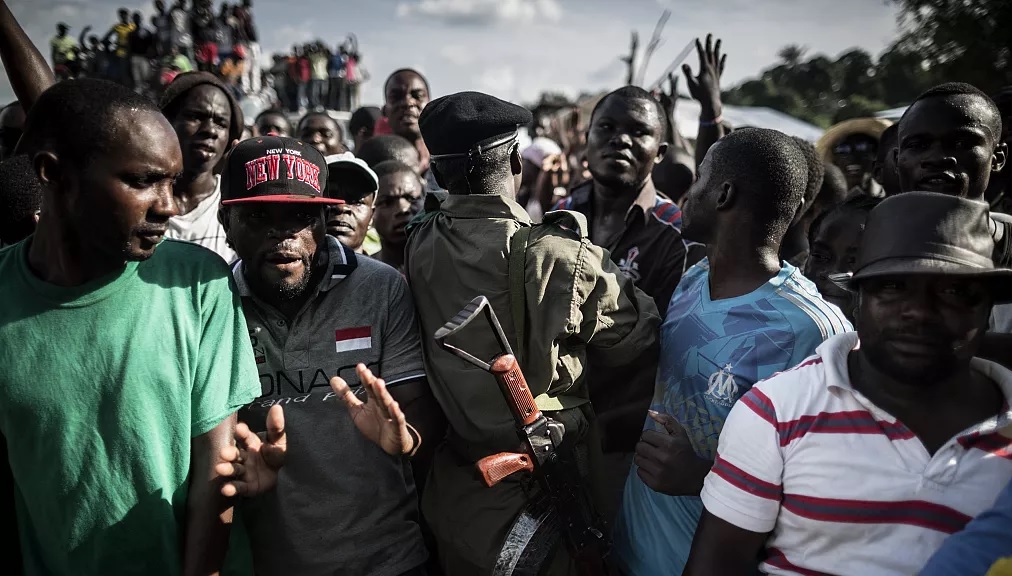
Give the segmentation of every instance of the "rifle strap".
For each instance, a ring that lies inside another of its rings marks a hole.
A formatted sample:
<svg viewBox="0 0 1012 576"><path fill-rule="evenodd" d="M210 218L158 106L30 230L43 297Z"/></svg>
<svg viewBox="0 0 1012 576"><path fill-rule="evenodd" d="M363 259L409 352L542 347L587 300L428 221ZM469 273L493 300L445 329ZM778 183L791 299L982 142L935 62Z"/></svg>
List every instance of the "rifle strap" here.
<svg viewBox="0 0 1012 576"><path fill-rule="evenodd" d="M511 312L516 336L514 354L519 365L523 370L526 347L526 268L527 250L532 226L522 226L511 238L509 260L509 277Z"/></svg>

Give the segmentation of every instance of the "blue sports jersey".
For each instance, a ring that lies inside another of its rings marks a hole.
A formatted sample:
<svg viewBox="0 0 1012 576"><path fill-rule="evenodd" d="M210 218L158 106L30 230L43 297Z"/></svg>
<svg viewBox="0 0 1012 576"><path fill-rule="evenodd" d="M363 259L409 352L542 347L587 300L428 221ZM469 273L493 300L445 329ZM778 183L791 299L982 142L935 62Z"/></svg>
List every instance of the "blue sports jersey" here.
<svg viewBox="0 0 1012 576"><path fill-rule="evenodd" d="M815 352L816 347L829 337L853 329L840 310L822 299L814 285L795 267L785 262L778 275L756 290L743 296L715 301L710 300L708 260L704 259L685 274L670 302L661 331L661 357L651 409L674 416L683 425L698 456L711 460L715 457L720 431L733 404L757 382L796 365ZM630 576L682 573L703 505L698 497L674 497L654 492L639 479L634 465L627 479L621 511L614 530L615 556L621 569ZM661 429L648 418L644 429Z"/></svg>

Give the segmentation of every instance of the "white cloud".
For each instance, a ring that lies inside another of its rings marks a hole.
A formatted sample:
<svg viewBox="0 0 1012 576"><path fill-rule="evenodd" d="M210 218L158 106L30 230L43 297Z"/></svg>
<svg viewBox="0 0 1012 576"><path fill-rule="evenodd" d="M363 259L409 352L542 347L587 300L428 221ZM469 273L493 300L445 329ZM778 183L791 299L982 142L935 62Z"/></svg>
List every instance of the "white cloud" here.
<svg viewBox="0 0 1012 576"><path fill-rule="evenodd" d="M493 95L506 100L516 100L518 95L516 74L514 70L511 66L499 66L485 69L473 82L476 90Z"/></svg>
<svg viewBox="0 0 1012 576"><path fill-rule="evenodd" d="M413 3L403 2L397 6L397 15L402 18L416 16L439 20L451 25L488 25L500 23L527 23L537 21L558 22L562 15L562 9L557 0L417 0Z"/></svg>
<svg viewBox="0 0 1012 576"><path fill-rule="evenodd" d="M457 66L466 66L475 63L475 55L473 49L460 44L447 44L440 48L439 55L450 64Z"/></svg>

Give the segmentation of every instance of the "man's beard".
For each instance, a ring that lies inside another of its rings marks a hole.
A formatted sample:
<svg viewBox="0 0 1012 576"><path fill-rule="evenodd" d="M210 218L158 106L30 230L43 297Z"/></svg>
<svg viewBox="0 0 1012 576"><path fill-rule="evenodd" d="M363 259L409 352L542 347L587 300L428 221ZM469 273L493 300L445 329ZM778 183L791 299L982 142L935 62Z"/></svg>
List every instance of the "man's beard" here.
<svg viewBox="0 0 1012 576"><path fill-rule="evenodd" d="M271 287L274 291L280 301L290 301L299 298L305 293L308 288L313 275L314 269L312 259L305 263L304 272L299 280L295 283L281 282Z"/></svg>

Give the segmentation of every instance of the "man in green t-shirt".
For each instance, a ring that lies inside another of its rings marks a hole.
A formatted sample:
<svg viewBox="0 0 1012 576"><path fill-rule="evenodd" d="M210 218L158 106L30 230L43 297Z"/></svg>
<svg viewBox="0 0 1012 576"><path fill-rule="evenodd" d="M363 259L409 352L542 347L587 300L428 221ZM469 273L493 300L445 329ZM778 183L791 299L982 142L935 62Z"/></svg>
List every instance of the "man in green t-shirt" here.
<svg viewBox="0 0 1012 576"><path fill-rule="evenodd" d="M76 52L78 46L76 40L68 34L69 26L64 23L57 24L57 35L51 39L51 57L55 71L64 77L75 77L78 71Z"/></svg>
<svg viewBox="0 0 1012 576"><path fill-rule="evenodd" d="M220 569L228 537L229 502L220 494L224 481L215 471L220 451L232 442L236 409L254 400L260 390L243 314L227 267L217 255L199 246L163 240L169 218L177 214L171 188L183 165L175 132L156 106L122 86L99 80L72 80L50 87L31 109L18 151L29 154L43 191L43 216L33 236L0 252L0 425L10 464L0 502L9 503L3 515L18 532L25 574L209 574Z"/></svg>

